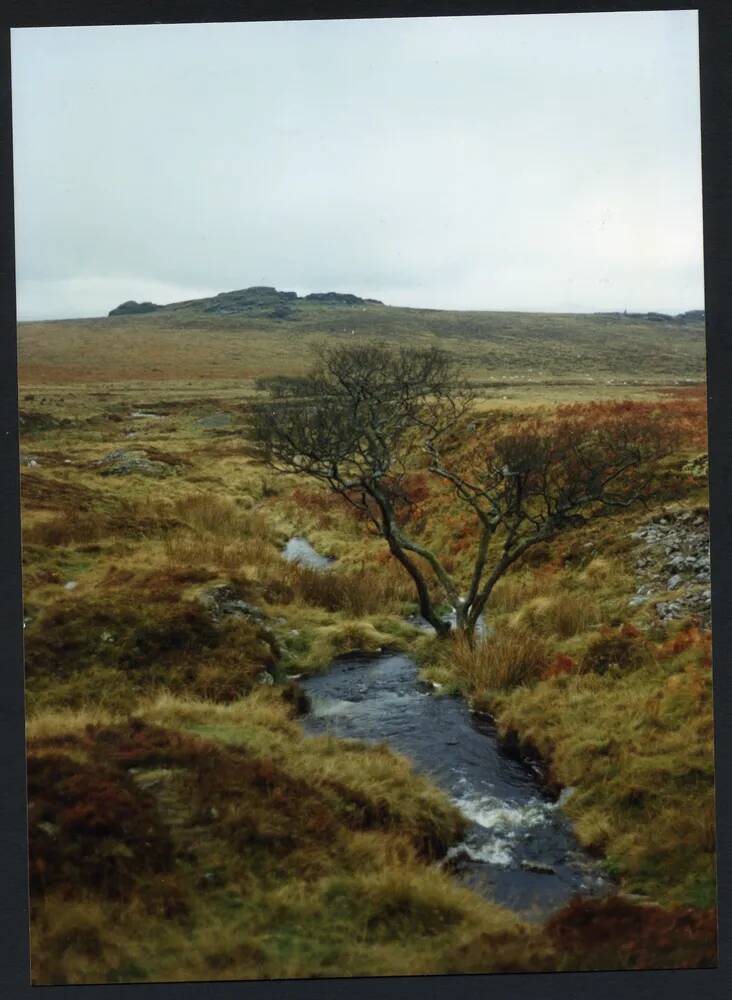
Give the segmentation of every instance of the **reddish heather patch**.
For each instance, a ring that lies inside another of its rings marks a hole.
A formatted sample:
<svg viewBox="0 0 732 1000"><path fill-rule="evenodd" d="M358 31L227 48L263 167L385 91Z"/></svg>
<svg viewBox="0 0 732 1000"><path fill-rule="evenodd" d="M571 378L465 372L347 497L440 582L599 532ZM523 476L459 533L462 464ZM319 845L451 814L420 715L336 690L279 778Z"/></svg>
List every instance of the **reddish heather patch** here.
<svg viewBox="0 0 732 1000"><path fill-rule="evenodd" d="M558 653L543 673L543 678L547 679L571 673L577 669L577 661L572 657L566 654Z"/></svg>
<svg viewBox="0 0 732 1000"><path fill-rule="evenodd" d="M550 939L572 969L608 969L697 968L714 967L717 963L717 935L716 912L712 909L702 911L689 908L664 909L654 905L640 905L617 896L606 900L575 900L548 920L547 931Z"/></svg>

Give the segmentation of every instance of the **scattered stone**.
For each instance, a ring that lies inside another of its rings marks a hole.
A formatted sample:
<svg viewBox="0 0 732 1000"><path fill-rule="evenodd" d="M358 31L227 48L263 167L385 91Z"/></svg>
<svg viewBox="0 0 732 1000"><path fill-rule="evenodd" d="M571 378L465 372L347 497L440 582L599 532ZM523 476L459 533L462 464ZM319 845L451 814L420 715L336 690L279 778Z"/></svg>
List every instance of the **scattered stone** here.
<svg viewBox="0 0 732 1000"><path fill-rule="evenodd" d="M472 856L464 845L457 845L450 848L444 857L441 862L441 866L447 870L453 872L457 872L473 862Z"/></svg>
<svg viewBox="0 0 732 1000"><path fill-rule="evenodd" d="M637 528L630 536L640 544L635 566L640 581L635 596L630 599L629 606L636 607L645 602L639 598L648 598L665 591L675 591L675 599L660 601L654 605L658 617L663 621L682 618L691 614L697 614L705 627L710 624L709 605L703 595L708 588L710 571L708 513L704 508L665 510Z"/></svg>
<svg viewBox="0 0 732 1000"><path fill-rule="evenodd" d="M682 471L686 474L696 478L706 479L708 476L709 469L708 464L708 453L704 453L692 459L683 466Z"/></svg>
<svg viewBox="0 0 732 1000"><path fill-rule="evenodd" d="M258 622L264 621L267 617L261 609L243 600L234 587L228 584L220 584L201 592L198 597L199 601L211 611L214 618L218 619L223 616L245 617Z"/></svg>
<svg viewBox="0 0 732 1000"><path fill-rule="evenodd" d="M326 293L311 293L304 296L305 301L310 301L327 304L345 305L372 304L383 304L379 300L367 298L365 299L351 293L324 292Z"/></svg>
<svg viewBox="0 0 732 1000"><path fill-rule="evenodd" d="M142 411L134 411L129 415L133 419L157 419L155 420L163 419L164 414L159 414L150 412Z"/></svg>
<svg viewBox="0 0 732 1000"><path fill-rule="evenodd" d="M520 864L522 869L526 871L541 874L556 874L554 867L548 864L536 861L528 860L522 860Z"/></svg>
<svg viewBox="0 0 732 1000"><path fill-rule="evenodd" d="M131 450L119 449L92 464L100 468L100 474L105 476L137 474L155 478L162 478L173 474L174 470L169 464L163 462L150 460L144 450Z"/></svg>
<svg viewBox="0 0 732 1000"><path fill-rule="evenodd" d="M274 678L270 672L266 670L262 670L261 672L256 675L256 679L257 683L268 686L272 686L274 683Z"/></svg>
<svg viewBox="0 0 732 1000"><path fill-rule="evenodd" d="M565 786L560 793L556 803L560 808L564 806L569 799L576 793L576 786Z"/></svg>
<svg viewBox="0 0 732 1000"><path fill-rule="evenodd" d="M628 607L637 607L647 602L647 598L641 594L637 594L628 601Z"/></svg>
<svg viewBox="0 0 732 1000"><path fill-rule="evenodd" d="M234 420L230 414L223 412L218 412L201 418L196 421L196 426L205 429L218 429L230 427Z"/></svg>
<svg viewBox="0 0 732 1000"><path fill-rule="evenodd" d="M166 768L158 768L151 771L139 771L134 775L134 779L137 785L144 790L149 790L158 787L171 777L173 773L172 769Z"/></svg>
<svg viewBox="0 0 732 1000"><path fill-rule="evenodd" d="M78 586L78 582L74 580L69 580L64 585L64 589L68 591L73 591Z"/></svg>
<svg viewBox="0 0 732 1000"><path fill-rule="evenodd" d="M226 881L222 872L219 868L215 870L205 872L198 881L198 886L201 888L214 887L218 888L226 884Z"/></svg>

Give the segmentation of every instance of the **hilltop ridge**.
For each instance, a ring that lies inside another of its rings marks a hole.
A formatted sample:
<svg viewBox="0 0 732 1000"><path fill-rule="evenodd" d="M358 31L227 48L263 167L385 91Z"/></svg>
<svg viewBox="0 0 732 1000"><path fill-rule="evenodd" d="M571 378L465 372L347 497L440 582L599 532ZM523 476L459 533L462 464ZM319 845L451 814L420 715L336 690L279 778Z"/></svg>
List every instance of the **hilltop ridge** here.
<svg viewBox="0 0 732 1000"><path fill-rule="evenodd" d="M146 313L162 310L194 309L198 311L220 315L232 315L241 312L263 311L272 318L288 318L292 304L307 302L329 305L347 306L352 305L384 305L378 299L364 298L351 293L327 292L318 292L300 296L295 291L281 291L271 286L252 286L244 289L220 293L215 296L177 302L164 305L148 302L126 301L110 311L109 316Z"/></svg>
<svg viewBox="0 0 732 1000"><path fill-rule="evenodd" d="M72 381L218 379L254 382L257 378L304 372L312 361L312 350L322 343L382 340L397 345L420 347L438 346L457 356L474 384L574 382L589 385L602 381L608 384L703 382L705 371L705 327L702 310L673 317L660 313L544 313L474 310L451 310L388 305L347 292L319 292L303 295L266 286L258 286L162 305L151 302L124 302L104 317L19 323L18 330L20 372L26 382Z"/></svg>

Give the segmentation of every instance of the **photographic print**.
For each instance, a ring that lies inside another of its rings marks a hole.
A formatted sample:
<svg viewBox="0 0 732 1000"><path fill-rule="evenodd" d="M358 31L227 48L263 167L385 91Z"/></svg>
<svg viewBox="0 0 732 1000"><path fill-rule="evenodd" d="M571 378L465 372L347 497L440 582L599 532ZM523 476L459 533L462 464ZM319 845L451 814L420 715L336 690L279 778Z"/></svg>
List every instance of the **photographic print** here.
<svg viewBox="0 0 732 1000"><path fill-rule="evenodd" d="M14 28L11 36L32 980L36 985L699 968L717 967L712 669L698 35L696 11Z"/></svg>

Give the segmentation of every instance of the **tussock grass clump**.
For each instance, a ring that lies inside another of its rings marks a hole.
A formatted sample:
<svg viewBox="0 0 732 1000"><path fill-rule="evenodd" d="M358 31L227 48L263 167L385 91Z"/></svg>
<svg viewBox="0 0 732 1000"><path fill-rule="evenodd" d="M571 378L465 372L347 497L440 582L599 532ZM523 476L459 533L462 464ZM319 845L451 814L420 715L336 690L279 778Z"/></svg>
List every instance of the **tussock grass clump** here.
<svg viewBox="0 0 732 1000"><path fill-rule="evenodd" d="M55 547L95 541L106 537L113 533L116 526L113 518L101 512L78 512L72 519L64 513L41 519L37 518L30 524L24 526L23 535L26 544Z"/></svg>
<svg viewBox="0 0 732 1000"><path fill-rule="evenodd" d="M499 579L492 592L489 602L489 608L495 614L510 613L518 610L529 601L542 594L546 586L545 578L531 571L523 570L507 574Z"/></svg>
<svg viewBox="0 0 732 1000"><path fill-rule="evenodd" d="M403 640L393 632L383 631L367 620L343 619L331 625L322 625L311 631L312 639L305 653L296 656L296 665L308 672L319 670L329 665L337 656L352 652L377 652L388 646L399 648L404 646Z"/></svg>
<svg viewBox="0 0 732 1000"><path fill-rule="evenodd" d="M288 566L285 582L294 600L333 612L342 612L354 618L397 610L414 598L407 581L385 567L377 569L364 569L359 572L324 572L295 564Z"/></svg>
<svg viewBox="0 0 732 1000"><path fill-rule="evenodd" d="M170 568L181 566L215 567L226 572L249 571L252 576L260 580L279 573L281 560L268 523L261 514L241 506L230 496L206 492L187 493L164 505L172 512L175 526L163 536L163 552Z"/></svg>
<svg viewBox="0 0 732 1000"><path fill-rule="evenodd" d="M549 597L545 596L535 597L523 605L521 609L515 613L511 620L513 626L520 630L529 631L545 636L555 635L561 638L569 638L584 631L597 622L599 615L597 605L590 598L576 591L563 590Z"/></svg>
<svg viewBox="0 0 732 1000"><path fill-rule="evenodd" d="M542 638L525 629L506 628L483 639L476 639L472 646L462 634L458 634L452 639L449 654L454 666L454 672L470 694L479 695L492 691L510 690L519 686L532 683L539 679L546 668L547 656L546 646Z"/></svg>
<svg viewBox="0 0 732 1000"><path fill-rule="evenodd" d="M173 511L183 524L198 534L206 533L229 538L269 538L269 527L266 520L261 514L240 507L231 496L216 494L208 491L188 494L176 499L172 504Z"/></svg>
<svg viewBox="0 0 732 1000"><path fill-rule="evenodd" d="M195 566L214 567L218 570L231 573L251 569L253 576L260 579L278 568L279 555L266 540L254 538L239 540L213 534L193 534L187 531L176 531L166 534L163 543L163 550L170 566Z"/></svg>

